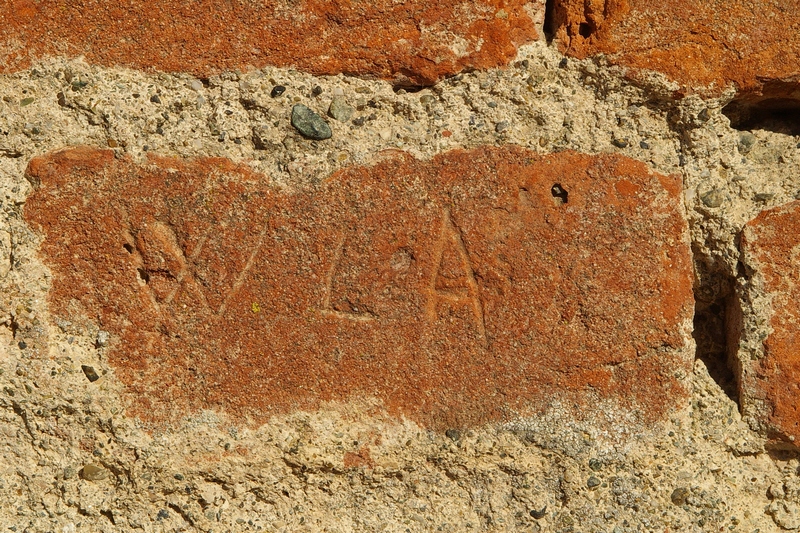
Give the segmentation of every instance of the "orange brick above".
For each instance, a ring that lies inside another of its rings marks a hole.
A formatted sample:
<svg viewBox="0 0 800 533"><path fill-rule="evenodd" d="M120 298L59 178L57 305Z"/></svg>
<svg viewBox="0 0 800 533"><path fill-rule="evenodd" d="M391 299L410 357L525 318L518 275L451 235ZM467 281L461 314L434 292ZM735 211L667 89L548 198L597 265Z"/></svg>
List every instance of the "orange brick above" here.
<svg viewBox="0 0 800 533"><path fill-rule="evenodd" d="M758 93L769 83L789 81L797 92L796 80L800 73L800 0L717 0L703 1L669 0L556 0L554 14L557 35L565 52L580 58L602 53L613 63L634 68L659 71L685 86L713 86L715 92L719 92L730 82L734 82L741 91ZM777 97L786 97L787 89L768 88L768 92L777 92Z"/></svg>
<svg viewBox="0 0 800 533"><path fill-rule="evenodd" d="M653 174L641 163L616 155L591 156L568 152L542 156L517 147L454 151L423 162L398 152L375 166L341 170L314 190L292 194L271 188L266 177L223 159L176 160L152 156L141 166L108 151L83 148L65 150L31 160L27 175L36 188L25 207L25 218L44 235L41 256L53 272L50 312L74 322L90 320L111 333L110 360L129 391L133 409L144 418L163 421L205 407L262 422L272 413L314 408L324 401L377 397L391 413L407 416L431 427L464 426L540 412L556 402L593 413L607 400L652 421L684 402L686 391L679 375L689 371L693 355L687 338L693 313L692 274L686 223L682 215L680 179Z"/></svg>
<svg viewBox="0 0 800 533"><path fill-rule="evenodd" d="M756 284L752 290L763 291L770 300L770 308L761 311L772 330L763 342L763 356L756 360L745 354L742 364L741 394L746 413L756 417L775 438L792 440L800 444L800 259L800 202L793 202L784 206L765 211L746 225L742 238L742 246L745 262L756 276Z"/></svg>
<svg viewBox="0 0 800 533"><path fill-rule="evenodd" d="M538 37L529 13L545 9L541 4L516 0L360 1L284 0L246 1L199 0L191 1L157 0L133 0L122 2L103 0L0 0L0 74L28 67L34 59L50 56L85 56L88 62L104 65L186 72L203 77L225 70L259 68L269 65L296 68L317 74L343 73L377 77L410 84L428 84L466 68L484 68L503 65L515 57L517 46Z"/></svg>

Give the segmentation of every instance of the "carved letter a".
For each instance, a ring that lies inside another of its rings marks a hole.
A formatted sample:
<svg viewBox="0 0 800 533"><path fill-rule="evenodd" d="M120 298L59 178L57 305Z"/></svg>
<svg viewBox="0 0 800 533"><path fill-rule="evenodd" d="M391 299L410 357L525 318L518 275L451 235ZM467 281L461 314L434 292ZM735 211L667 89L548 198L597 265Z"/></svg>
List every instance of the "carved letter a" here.
<svg viewBox="0 0 800 533"><path fill-rule="evenodd" d="M475 326L482 343L486 348L487 344L483 311L479 294L479 290L466 248L459 229L453 223L449 209L444 209L440 234L434 250L434 262L429 287L429 294L426 309L427 318L432 321L437 319L437 305L440 300L445 300L455 305L470 306L474 318Z"/></svg>

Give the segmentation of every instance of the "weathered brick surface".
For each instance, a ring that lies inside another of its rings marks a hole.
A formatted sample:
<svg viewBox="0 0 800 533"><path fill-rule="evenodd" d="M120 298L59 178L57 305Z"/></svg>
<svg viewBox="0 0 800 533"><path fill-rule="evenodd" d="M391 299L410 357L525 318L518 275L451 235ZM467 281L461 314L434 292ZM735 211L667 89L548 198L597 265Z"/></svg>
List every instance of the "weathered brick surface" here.
<svg viewBox="0 0 800 533"><path fill-rule="evenodd" d="M449 152L424 163L398 152L373 167L348 169L331 176L316 190L292 194L271 188L266 178L223 159L174 160L152 156L142 167L102 149L76 148L33 159L26 174L36 188L25 206L25 218L45 236L40 253L53 273L50 312L74 322L90 319L112 334L109 359L128 388L134 409L143 417L162 421L190 410L215 407L258 421L276 412L319 406L324 401L376 396L390 411L435 427L469 425L539 411L556 401L592 412L607 398L651 421L682 402L686 392L675 371L688 371L692 358L685 336L692 317L692 275L679 178L651 174L643 164L615 155L591 156L568 152L544 156L516 147Z"/></svg>
<svg viewBox="0 0 800 533"><path fill-rule="evenodd" d="M187 72L203 77L225 70L259 68L268 65L294 67L317 74L345 73L380 77L413 84L427 84L466 68L485 68L505 64L515 56L517 46L538 37L531 16L544 9L544 5L517 0L447 0L434 2L378 0L371 2L269 0L265 2L202 0L190 2L132 0L123 4L106 0L1 0L0 11L0 73L28 67L33 59L48 56L85 56L88 61L105 65Z"/></svg>
<svg viewBox="0 0 800 533"><path fill-rule="evenodd" d="M763 341L763 356L756 359L748 353L742 353L741 395L744 411L757 418L775 438L791 439L800 444L800 323L800 269L798 259L800 251L800 202L793 202L784 206L765 211L746 225L741 239L744 261L757 278L752 290L765 293L771 304L768 309L755 309L764 315L760 318L771 330Z"/></svg>
<svg viewBox="0 0 800 533"><path fill-rule="evenodd" d="M686 86L713 86L718 91L732 81L743 91L759 93L769 83L788 82L797 91L796 81L800 73L800 38L797 33L800 22L800 0L716 0L704 2L691 2L684 0L557 0L554 12L555 31L564 52L580 58L602 53L613 63L640 69L657 70Z"/></svg>

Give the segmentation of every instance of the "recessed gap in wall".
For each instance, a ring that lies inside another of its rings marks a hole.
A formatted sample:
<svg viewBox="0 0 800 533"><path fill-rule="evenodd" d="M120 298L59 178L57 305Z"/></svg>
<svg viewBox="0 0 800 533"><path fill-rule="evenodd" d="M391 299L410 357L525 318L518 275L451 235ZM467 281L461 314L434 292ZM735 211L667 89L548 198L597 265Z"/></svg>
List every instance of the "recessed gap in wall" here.
<svg viewBox="0 0 800 533"><path fill-rule="evenodd" d="M422 90L427 88L427 86L419 85L407 85L400 83L393 85L393 91L396 93L416 93Z"/></svg>
<svg viewBox="0 0 800 533"><path fill-rule="evenodd" d="M728 321L733 318L731 314L731 305L733 292L731 282L720 283L721 288L711 301L702 301L698 294L701 290L696 290L696 299L693 336L696 343L696 357L704 362L711 376L729 398L738 403L738 380L731 359L731 352L729 344L729 326Z"/></svg>
<svg viewBox="0 0 800 533"><path fill-rule="evenodd" d="M722 109L722 113L729 118L732 127L738 130L754 130L758 129L791 135L800 135L800 85L783 82L772 82L765 85L758 95L744 94L735 98Z"/></svg>
<svg viewBox="0 0 800 533"><path fill-rule="evenodd" d="M550 43L554 38L557 27L555 19L556 0L546 0L545 9L545 16L543 24L543 31L547 42Z"/></svg>

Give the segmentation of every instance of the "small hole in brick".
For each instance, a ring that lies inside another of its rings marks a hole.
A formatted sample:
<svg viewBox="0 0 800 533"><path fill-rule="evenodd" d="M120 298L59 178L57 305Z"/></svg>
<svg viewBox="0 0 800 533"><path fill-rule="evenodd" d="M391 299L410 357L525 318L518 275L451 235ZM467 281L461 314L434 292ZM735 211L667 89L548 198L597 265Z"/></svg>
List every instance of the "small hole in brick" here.
<svg viewBox="0 0 800 533"><path fill-rule="evenodd" d="M139 268L138 270L137 268L139 278L145 283L147 283L150 281L150 277L148 272L144 269L143 268Z"/></svg>
<svg viewBox="0 0 800 533"><path fill-rule="evenodd" d="M133 252L133 247L129 244L125 243L127 244L123 244L123 248L130 254L134 253Z"/></svg>
<svg viewBox="0 0 800 533"><path fill-rule="evenodd" d="M557 183L551 187L551 193L557 205L567 204L568 200L568 192L563 188L561 184Z"/></svg>
<svg viewBox="0 0 800 533"><path fill-rule="evenodd" d="M592 35L592 31L591 27L589 23L581 23L579 26L579 35L584 38L588 38Z"/></svg>

